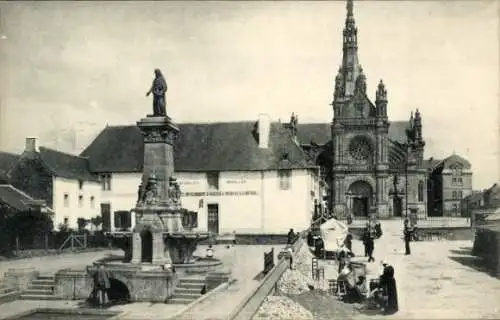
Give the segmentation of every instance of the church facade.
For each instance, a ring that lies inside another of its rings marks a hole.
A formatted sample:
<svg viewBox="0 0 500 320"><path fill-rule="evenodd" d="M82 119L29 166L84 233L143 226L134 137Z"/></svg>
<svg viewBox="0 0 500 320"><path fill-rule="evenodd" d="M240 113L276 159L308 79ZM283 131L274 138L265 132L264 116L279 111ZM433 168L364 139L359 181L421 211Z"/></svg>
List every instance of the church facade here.
<svg viewBox="0 0 500 320"><path fill-rule="evenodd" d="M379 217L404 216L409 208L417 210L420 217L426 215L427 191L427 170L423 159L425 142L422 136L422 118L418 109L407 123L395 123L395 128L390 128L393 124L388 120L387 112L389 107L387 90L382 80L377 85L374 104L368 96L366 78L358 58L358 34L353 12L353 1L347 1L347 15L343 32L343 51L342 62L336 77L332 106L334 115L331 127L331 141L318 148L309 146L309 150L315 149L317 163L323 168L323 176L329 186L329 209L336 217L355 216L367 216L371 213L376 213Z"/></svg>

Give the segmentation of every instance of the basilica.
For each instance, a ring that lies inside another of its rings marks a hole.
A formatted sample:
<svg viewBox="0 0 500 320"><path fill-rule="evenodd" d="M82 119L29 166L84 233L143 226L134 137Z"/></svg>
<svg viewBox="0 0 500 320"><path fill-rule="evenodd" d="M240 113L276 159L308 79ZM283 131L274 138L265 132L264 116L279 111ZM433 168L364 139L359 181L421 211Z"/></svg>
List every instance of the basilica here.
<svg viewBox="0 0 500 320"><path fill-rule="evenodd" d="M358 58L358 34L353 12L353 1L347 2L347 13L343 35L343 51L342 62L335 79L335 85L332 105L333 109L333 121L331 125L331 140L324 142L325 136L319 133L327 128L318 124L305 125L298 133L302 146L315 160L322 170L323 179L328 186L328 205L330 210L336 217L355 216L367 216L371 213L375 213L380 217L401 216L408 212L409 207L421 216L427 215L428 174L428 161L424 161L424 152L425 142L422 135L422 117L418 109L412 113L408 122L390 122L387 115L388 105L388 95L384 81L380 80L376 89L374 103L368 98L366 78Z"/></svg>

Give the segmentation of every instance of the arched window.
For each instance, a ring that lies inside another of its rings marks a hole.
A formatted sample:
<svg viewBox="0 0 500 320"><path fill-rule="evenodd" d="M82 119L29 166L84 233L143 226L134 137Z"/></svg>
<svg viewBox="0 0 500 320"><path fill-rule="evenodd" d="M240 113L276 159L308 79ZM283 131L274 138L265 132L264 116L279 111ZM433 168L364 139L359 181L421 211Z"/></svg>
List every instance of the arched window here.
<svg viewBox="0 0 500 320"><path fill-rule="evenodd" d="M419 202L423 202L424 200L424 183L423 181L419 181L418 186L418 200Z"/></svg>

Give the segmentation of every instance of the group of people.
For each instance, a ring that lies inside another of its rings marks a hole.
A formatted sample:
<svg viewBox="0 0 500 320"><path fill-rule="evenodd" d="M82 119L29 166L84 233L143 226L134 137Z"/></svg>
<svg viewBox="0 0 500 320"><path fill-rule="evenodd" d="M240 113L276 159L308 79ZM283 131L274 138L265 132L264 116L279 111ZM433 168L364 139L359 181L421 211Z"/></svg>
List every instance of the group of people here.
<svg viewBox="0 0 500 320"><path fill-rule="evenodd" d="M364 303L368 307L373 306L380 307L385 314L394 314L399 310L398 301L396 281L394 275L394 267L382 261L383 271L378 279L368 284L366 274L357 275L351 263L347 263L339 273L337 280L337 290L345 290L342 296L342 300L347 303Z"/></svg>

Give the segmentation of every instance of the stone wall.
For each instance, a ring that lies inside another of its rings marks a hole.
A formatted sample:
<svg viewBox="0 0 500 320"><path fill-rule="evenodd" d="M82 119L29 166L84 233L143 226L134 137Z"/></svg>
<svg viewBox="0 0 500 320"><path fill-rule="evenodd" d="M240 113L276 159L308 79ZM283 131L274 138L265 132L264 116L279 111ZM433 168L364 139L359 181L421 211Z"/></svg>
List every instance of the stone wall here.
<svg viewBox="0 0 500 320"><path fill-rule="evenodd" d="M131 302L164 302L173 295L174 288L177 281L177 276L170 271L158 269L147 271L142 271L138 268L113 266L105 269L110 273L110 278L118 281L124 284L129 290L130 298ZM56 273L55 279L56 283L55 288L55 295L64 300L81 299L86 299L90 296L93 286L93 282L87 271L79 270L63 269ZM97 268L89 267L90 272L94 272Z"/></svg>
<svg viewBox="0 0 500 320"><path fill-rule="evenodd" d="M55 283L54 294L64 300L86 299L90 296L92 289L92 280L90 276L84 271L80 271L68 269L64 269L59 271L55 275Z"/></svg>

